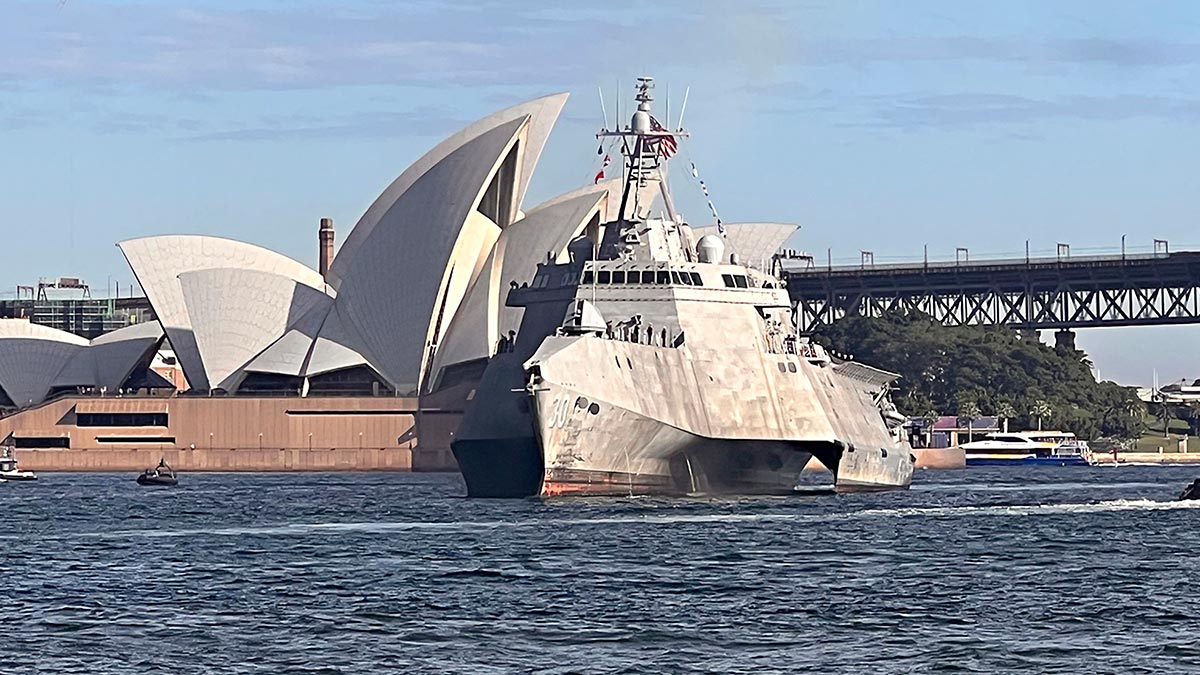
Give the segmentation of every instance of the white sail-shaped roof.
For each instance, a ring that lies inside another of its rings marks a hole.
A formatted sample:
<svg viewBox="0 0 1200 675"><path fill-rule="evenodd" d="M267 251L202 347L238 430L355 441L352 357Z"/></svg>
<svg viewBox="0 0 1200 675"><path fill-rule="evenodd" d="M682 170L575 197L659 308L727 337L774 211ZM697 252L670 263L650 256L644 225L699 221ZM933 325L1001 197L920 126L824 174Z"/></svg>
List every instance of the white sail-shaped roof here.
<svg viewBox="0 0 1200 675"><path fill-rule="evenodd" d="M607 221L611 194L619 189L619 181L611 181L598 185L593 185L556 197L535 207L525 217L506 228L470 289L437 352L432 373L437 373L445 366L491 356L500 337L519 328L522 309L505 306L504 299L513 283L527 283L532 280L539 263L546 262L548 257L558 261L566 254L569 243L583 233L588 223L595 219L600 223Z"/></svg>
<svg viewBox="0 0 1200 675"><path fill-rule="evenodd" d="M160 344L164 333L160 325L156 322L151 321L122 328L97 337L92 340L86 352L95 369L94 386L114 393L130 376L134 368L142 361L147 361Z"/></svg>
<svg viewBox="0 0 1200 675"><path fill-rule="evenodd" d="M423 173L398 197L348 260L353 263L341 268L337 304L344 328L354 334L353 343L398 392L416 392L422 379L429 350L451 321L467 287L485 261L503 226L515 218L515 172L520 160L520 144L530 121L527 115L495 127L460 146ZM482 212L484 196L497 195L498 208L488 208L494 218Z"/></svg>
<svg viewBox="0 0 1200 675"><path fill-rule="evenodd" d="M219 238L184 235L134 239L120 244L173 346L194 389L235 388L247 371L294 376L308 376L366 364L400 393L417 392L426 375L430 359L446 336L479 273L488 270L488 288L498 283L500 268L493 250L502 233L519 218L521 203L540 153L568 95L560 93L511 107L474 123L437 145L401 174L366 211L337 254L325 281L314 270L260 247ZM284 309L300 285L323 291L329 299L317 299L302 312ZM494 295L475 319L458 321L465 328L495 324ZM245 274L199 272L242 269Z"/></svg>
<svg viewBox="0 0 1200 675"><path fill-rule="evenodd" d="M317 272L292 259L259 246L217 237L194 235L165 235L128 240L118 244L143 289L177 356L186 377L193 388L206 390L217 383L209 383L195 343L192 321L188 314L179 280L180 275L198 270L223 268L252 270L284 276L315 289L324 289L324 281Z"/></svg>
<svg viewBox="0 0 1200 675"><path fill-rule="evenodd" d="M563 92L526 102L492 114L475 122L444 140L411 165L386 188L359 220L340 248L329 271L329 282L338 289L346 272L355 262L356 253L371 236L375 229L400 198L428 171L474 139L514 120L529 118L528 130L521 152L523 156L516 186L515 201L518 207L523 198L545 143L569 95Z"/></svg>
<svg viewBox="0 0 1200 675"><path fill-rule="evenodd" d="M212 388L231 389L240 379L239 374L243 366L283 335L291 324L318 306L327 306L328 295L287 275L242 268L218 268L192 271L179 275L179 282L206 380Z"/></svg>
<svg viewBox="0 0 1200 675"><path fill-rule="evenodd" d="M45 399L56 377L73 357L86 348L88 341L72 334L32 323L22 319L1 319L0 324L0 384L14 405L21 407L37 404Z"/></svg>
<svg viewBox="0 0 1200 675"><path fill-rule="evenodd" d="M1 319L0 324L0 386L17 407L26 407L43 402L54 387L91 387L115 392L129 377L140 362L148 362L151 354L159 345L162 335L161 328L155 323L134 325L100 336L90 342L76 335L19 319Z"/></svg>

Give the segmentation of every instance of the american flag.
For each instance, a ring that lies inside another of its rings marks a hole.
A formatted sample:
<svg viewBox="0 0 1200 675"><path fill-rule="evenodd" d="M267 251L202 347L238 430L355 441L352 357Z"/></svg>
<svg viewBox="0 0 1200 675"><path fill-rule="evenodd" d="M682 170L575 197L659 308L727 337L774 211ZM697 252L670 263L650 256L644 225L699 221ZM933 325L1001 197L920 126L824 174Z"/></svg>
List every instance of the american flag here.
<svg viewBox="0 0 1200 675"><path fill-rule="evenodd" d="M677 153L678 149L678 145L676 139L672 136L662 136L657 139L659 153L664 159L668 159ZM663 132L667 131L658 121L655 117L651 116L651 130L657 132Z"/></svg>

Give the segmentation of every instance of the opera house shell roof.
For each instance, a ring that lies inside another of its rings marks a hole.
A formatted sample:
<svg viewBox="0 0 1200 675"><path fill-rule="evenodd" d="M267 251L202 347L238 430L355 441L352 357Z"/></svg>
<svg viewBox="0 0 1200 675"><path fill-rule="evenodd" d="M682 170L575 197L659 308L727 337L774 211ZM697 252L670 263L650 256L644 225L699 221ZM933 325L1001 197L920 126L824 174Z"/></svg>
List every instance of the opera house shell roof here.
<svg viewBox="0 0 1200 675"><path fill-rule="evenodd" d="M76 335L19 319L0 319L0 407L26 407L39 404L58 391L77 391L82 388L115 393L125 387L170 387L169 383L148 371L148 366L162 340L163 332L157 323L137 324L102 335L90 341Z"/></svg>
<svg viewBox="0 0 1200 675"><path fill-rule="evenodd" d="M567 245L587 228L607 219L614 183L590 186L523 211L522 203L537 160L568 95L558 94L517 105L477 121L438 144L397 177L365 212L343 243L325 276L292 259L251 244L208 236L170 235L127 240L118 244L150 301L192 389L238 391L298 390L302 394L365 384L403 396L426 391L446 368L491 356L500 338L519 324L520 310L503 306L510 282L531 279L539 262L568 255Z"/></svg>

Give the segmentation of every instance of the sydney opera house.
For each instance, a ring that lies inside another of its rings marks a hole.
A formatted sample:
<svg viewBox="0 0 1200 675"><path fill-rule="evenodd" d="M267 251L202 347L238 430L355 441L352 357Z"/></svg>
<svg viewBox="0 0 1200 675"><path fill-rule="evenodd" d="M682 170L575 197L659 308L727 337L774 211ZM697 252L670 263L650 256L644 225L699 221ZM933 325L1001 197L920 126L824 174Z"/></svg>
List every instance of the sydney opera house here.
<svg viewBox="0 0 1200 675"><path fill-rule="evenodd" d="M509 287L532 279L539 263L571 256L571 242L609 218L617 181L592 185L528 208L523 201L540 154L567 97L560 93L517 105L479 120L438 144L397 177L369 207L334 256L332 223L322 219L319 230L320 264L316 270L258 245L209 236L168 234L118 243L153 309L158 322L122 329L91 341L17 320L0 321L0 405L11 412L0 420L0 435L18 447L46 451L22 453L22 463L32 468L129 470L155 463L163 455L180 469L243 470L302 469L456 469L448 443L489 357L520 322L519 309L504 306ZM187 379L187 389L177 392L150 367L156 352L168 345ZM755 244L764 250L779 246L789 229Z"/></svg>

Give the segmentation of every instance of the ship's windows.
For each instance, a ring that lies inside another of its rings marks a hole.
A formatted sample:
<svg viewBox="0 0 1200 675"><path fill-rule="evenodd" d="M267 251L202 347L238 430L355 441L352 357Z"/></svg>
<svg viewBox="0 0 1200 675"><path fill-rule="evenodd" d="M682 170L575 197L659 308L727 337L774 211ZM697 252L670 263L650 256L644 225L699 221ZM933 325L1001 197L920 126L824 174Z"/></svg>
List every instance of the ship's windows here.
<svg viewBox="0 0 1200 675"><path fill-rule="evenodd" d="M649 270L645 270L640 273L641 276L640 283L645 284L653 284L654 282L655 273Z"/></svg>
<svg viewBox="0 0 1200 675"><path fill-rule="evenodd" d="M598 274L598 284L609 284L611 281L611 273L608 271L600 271Z"/></svg>
<svg viewBox="0 0 1200 675"><path fill-rule="evenodd" d="M582 285L591 285L593 282L594 276L592 271L586 271L583 276Z"/></svg>
<svg viewBox="0 0 1200 675"><path fill-rule="evenodd" d="M593 415L598 415L600 411L600 406L596 403L591 403L588 408L588 412Z"/></svg>
<svg viewBox="0 0 1200 675"><path fill-rule="evenodd" d="M692 281L691 277L689 273L685 271L680 271L680 278L683 284L688 285L692 285Z"/></svg>
<svg viewBox="0 0 1200 675"><path fill-rule="evenodd" d="M637 284L642 283L642 273L636 270L632 270L627 273L626 282L628 284Z"/></svg>
<svg viewBox="0 0 1200 675"><path fill-rule="evenodd" d="M778 370L782 373L783 373L787 372L786 365L782 362L778 362L777 364Z"/></svg>
<svg viewBox="0 0 1200 675"><path fill-rule="evenodd" d="M612 284L625 284L625 271L619 270L612 272Z"/></svg>
<svg viewBox="0 0 1200 675"><path fill-rule="evenodd" d="M689 275L691 277L692 285L697 286L703 286L703 282L701 276L696 272L690 272Z"/></svg>
<svg viewBox="0 0 1200 675"><path fill-rule="evenodd" d="M881 449L881 455L883 458L887 458L888 454L886 450L887 449Z"/></svg>
<svg viewBox="0 0 1200 675"><path fill-rule="evenodd" d="M795 363L789 362L787 364L788 371L792 373L796 373L797 371L797 367Z"/></svg>
<svg viewBox="0 0 1200 675"><path fill-rule="evenodd" d="M576 408L581 409L587 408L589 404L589 400L582 396L578 396L575 403Z"/></svg>
<svg viewBox="0 0 1200 675"><path fill-rule="evenodd" d="M748 288L748 282L746 276L737 275L733 277L735 284L738 288Z"/></svg>
<svg viewBox="0 0 1200 675"><path fill-rule="evenodd" d="M722 274L722 279L725 286L730 288L735 287L735 282L734 284L733 276L729 274Z"/></svg>
<svg viewBox="0 0 1200 675"><path fill-rule="evenodd" d="M656 272L656 283L665 285L671 283L670 278L670 273L664 270L660 270Z"/></svg>

